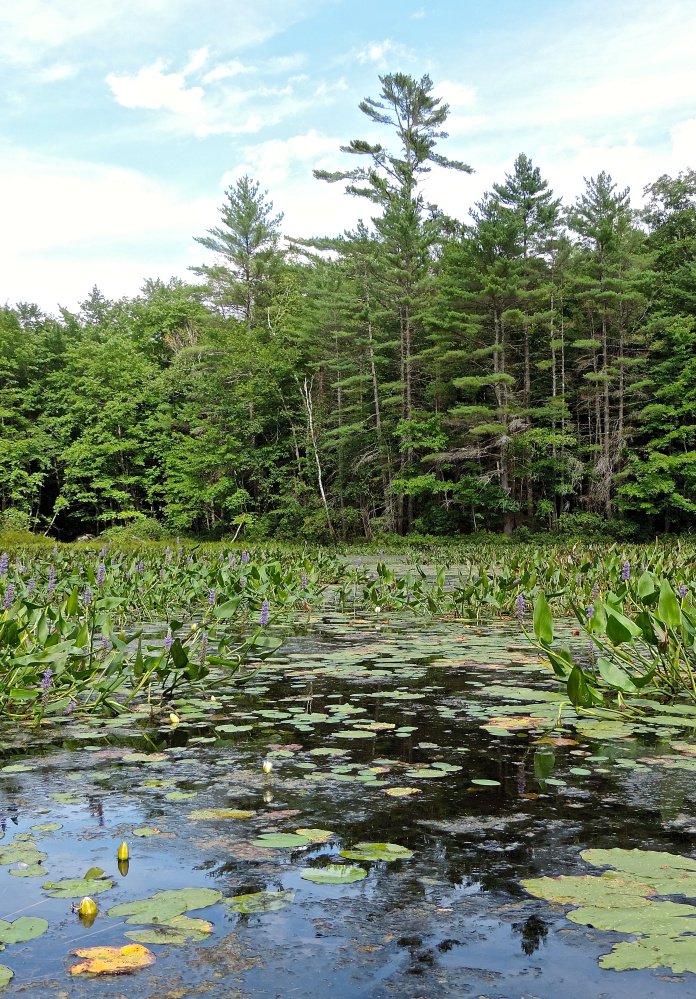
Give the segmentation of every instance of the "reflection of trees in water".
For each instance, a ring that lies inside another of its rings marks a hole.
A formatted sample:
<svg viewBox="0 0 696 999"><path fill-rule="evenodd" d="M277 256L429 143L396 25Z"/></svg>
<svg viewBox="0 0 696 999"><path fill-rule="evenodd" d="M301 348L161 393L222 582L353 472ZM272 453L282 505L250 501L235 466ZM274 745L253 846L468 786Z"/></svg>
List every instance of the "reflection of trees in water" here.
<svg viewBox="0 0 696 999"><path fill-rule="evenodd" d="M526 921L512 924L513 931L521 935L521 948L525 955L529 956L535 952L546 939L548 932L548 927L545 921L536 915L532 915Z"/></svg>

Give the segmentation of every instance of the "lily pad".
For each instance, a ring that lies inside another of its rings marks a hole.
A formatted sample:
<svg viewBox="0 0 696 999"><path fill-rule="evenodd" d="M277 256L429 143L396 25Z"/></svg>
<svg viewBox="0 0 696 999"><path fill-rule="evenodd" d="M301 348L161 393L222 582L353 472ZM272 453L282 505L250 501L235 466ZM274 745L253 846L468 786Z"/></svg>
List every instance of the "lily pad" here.
<svg viewBox="0 0 696 999"><path fill-rule="evenodd" d="M311 843L325 843L335 837L335 833L331 831L318 828L302 828L295 830L296 834L304 837Z"/></svg>
<svg viewBox="0 0 696 999"><path fill-rule="evenodd" d="M687 972L696 973L696 937L690 936L676 938L653 936L630 942L622 942L616 945L609 954L603 955L600 959L601 968L619 971L663 967L669 968L676 974Z"/></svg>
<svg viewBox="0 0 696 999"><path fill-rule="evenodd" d="M20 917L12 922L0 920L0 945L22 943L36 938L45 933L49 925L46 919L39 917Z"/></svg>
<svg viewBox="0 0 696 999"><path fill-rule="evenodd" d="M130 944L122 948L108 947L97 947L81 949L70 952L74 955L85 959L70 968L70 975L76 975L87 973L97 975L112 975L129 973L151 965L156 961L155 955L145 947L139 944Z"/></svg>
<svg viewBox="0 0 696 999"><path fill-rule="evenodd" d="M214 930L213 924L206 920L192 918L185 915L179 915L164 923L158 923L141 930L129 931L125 934L128 938L142 944L182 945L188 943L199 942L207 938Z"/></svg>
<svg viewBox="0 0 696 999"><path fill-rule="evenodd" d="M307 845L311 842L307 836L295 833L270 833L261 835L252 841L252 845L271 848L289 848Z"/></svg>
<svg viewBox="0 0 696 999"><path fill-rule="evenodd" d="M358 866L331 864L321 868L305 868L300 871L300 878L318 884L350 884L364 879L368 872Z"/></svg>
<svg viewBox="0 0 696 999"><path fill-rule="evenodd" d="M188 911L202 909L219 902L222 898L222 893L214 889L200 888L183 889L159 891L150 898L117 905L108 911L108 915L114 917L127 917L126 923L169 923L176 917Z"/></svg>
<svg viewBox="0 0 696 999"><path fill-rule="evenodd" d="M410 859L413 855L413 851L399 845L391 843L376 843L360 842L352 849L341 851L340 855L346 859L368 861L384 861L389 862L404 859Z"/></svg>
<svg viewBox="0 0 696 999"><path fill-rule="evenodd" d="M233 911L243 914L252 914L272 912L281 909L293 901L294 896L292 892L281 891L275 892L260 891L255 893L238 895L224 900L224 904Z"/></svg>
<svg viewBox="0 0 696 999"><path fill-rule="evenodd" d="M4 965L0 965L0 988L2 988L10 982L14 976L14 972L8 967Z"/></svg>
<svg viewBox="0 0 696 999"><path fill-rule="evenodd" d="M58 882L46 881L43 886L52 898L73 898L79 896L100 894L112 888L114 883L110 878L98 879L75 878L77 879L64 879Z"/></svg>
<svg viewBox="0 0 696 999"><path fill-rule="evenodd" d="M410 787L393 787L385 789L384 793L389 796L395 798L407 798L422 793L422 789Z"/></svg>
<svg viewBox="0 0 696 999"><path fill-rule="evenodd" d="M225 808L209 808L191 811L187 817L195 821L200 820L238 820L251 818L255 815L254 811Z"/></svg>

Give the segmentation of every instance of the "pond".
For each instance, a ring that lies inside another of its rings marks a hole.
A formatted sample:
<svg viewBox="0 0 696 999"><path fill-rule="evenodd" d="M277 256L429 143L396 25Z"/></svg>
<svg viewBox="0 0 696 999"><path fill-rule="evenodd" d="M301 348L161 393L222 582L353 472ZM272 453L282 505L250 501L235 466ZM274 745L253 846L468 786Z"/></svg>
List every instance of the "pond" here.
<svg viewBox="0 0 696 999"><path fill-rule="evenodd" d="M287 996L310 997L495 997L678 996L696 980L669 967L621 972L603 969L598 960L631 935L569 921L569 905L533 896L520 882L545 876L600 874L579 855L586 849L635 849L689 854L696 834L694 790L696 708L631 722L587 712L579 720L552 675L514 624L472 625L462 621L422 621L370 612L362 618L324 610L295 628L280 652L266 661L237 702L221 704L214 692L172 703L173 720L136 711L122 718L47 722L38 728L3 727L0 784L3 838L0 842L0 920L45 918L49 928L35 939L7 943L0 962L15 973L2 995L92 997ZM78 949L143 944L156 960L127 978L69 974ZM70 909L85 894L95 898L97 919L82 919ZM201 894L156 897L149 909L126 904L179 889L208 889ZM60 886L61 880L81 878L94 867L86 884ZM129 862L116 862L121 841L129 847Z"/></svg>

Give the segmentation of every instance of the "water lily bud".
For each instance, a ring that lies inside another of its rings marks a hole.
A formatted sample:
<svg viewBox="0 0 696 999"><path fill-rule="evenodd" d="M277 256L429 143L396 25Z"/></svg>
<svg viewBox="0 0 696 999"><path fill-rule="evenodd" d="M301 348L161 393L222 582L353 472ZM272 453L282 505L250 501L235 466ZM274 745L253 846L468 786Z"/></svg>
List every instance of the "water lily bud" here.
<svg viewBox="0 0 696 999"><path fill-rule="evenodd" d="M195 623L191 623L190 628L191 631L193 631L197 630L197 624Z"/></svg>
<svg viewBox="0 0 696 999"><path fill-rule="evenodd" d="M375 613L380 613L381 611L381 606L376 606L375 609Z"/></svg>
<svg viewBox="0 0 696 999"><path fill-rule="evenodd" d="M262 768L265 775L270 774L273 768L273 764L271 760L267 759L263 761Z"/></svg>
<svg viewBox="0 0 696 999"><path fill-rule="evenodd" d="M80 902L77 909L78 915L85 917L91 917L96 916L98 909L97 905L91 897L84 897Z"/></svg>
<svg viewBox="0 0 696 999"><path fill-rule="evenodd" d="M124 840L120 845L117 851L117 859L120 861L127 861L129 858L129 849L127 844Z"/></svg>
<svg viewBox="0 0 696 999"><path fill-rule="evenodd" d="M172 726L179 725L180 720L179 716L173 712L169 714L169 721Z"/></svg>

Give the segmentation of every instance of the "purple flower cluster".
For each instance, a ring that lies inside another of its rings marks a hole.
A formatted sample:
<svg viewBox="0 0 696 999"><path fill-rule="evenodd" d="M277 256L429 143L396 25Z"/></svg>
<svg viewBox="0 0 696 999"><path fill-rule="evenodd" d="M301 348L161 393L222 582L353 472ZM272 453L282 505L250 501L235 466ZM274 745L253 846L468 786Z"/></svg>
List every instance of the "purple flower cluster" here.
<svg viewBox="0 0 696 999"><path fill-rule="evenodd" d="M90 587L86 586L82 596L82 600L85 607L89 607L92 603L92 592Z"/></svg>
<svg viewBox="0 0 696 999"><path fill-rule="evenodd" d="M626 582L630 579L631 573L631 569L629 561L624 561L621 571L621 581Z"/></svg>
<svg viewBox="0 0 696 999"><path fill-rule="evenodd" d="M144 572L144 564L142 560L139 560L137 564L137 570L140 576L143 576Z"/></svg>
<svg viewBox="0 0 696 999"><path fill-rule="evenodd" d="M171 631L168 631L164 639L164 647L167 652L171 650L174 640Z"/></svg>
<svg viewBox="0 0 696 999"><path fill-rule="evenodd" d="M7 553L3 553L0 557L0 576L3 576L7 575L9 563L9 558Z"/></svg>
<svg viewBox="0 0 696 999"><path fill-rule="evenodd" d="M52 595L55 590L56 584L56 576L55 567L52 562L49 568L48 581L47 593L49 596Z"/></svg>
<svg viewBox="0 0 696 999"><path fill-rule="evenodd" d="M247 584L247 578L245 577L241 577L240 580L240 585L242 589L245 589Z"/></svg>
<svg viewBox="0 0 696 999"><path fill-rule="evenodd" d="M595 613L595 609L593 604L590 604L587 608L586 613L588 621L593 619L592 618L594 617Z"/></svg>
<svg viewBox="0 0 696 999"><path fill-rule="evenodd" d="M270 605L268 600L264 599L261 606L260 611L260 615L259 620L261 626L267 626L269 619Z"/></svg>
<svg viewBox="0 0 696 999"><path fill-rule="evenodd" d="M15 592L15 587L13 583L8 583L6 587L2 603L2 610L8 610L11 606L14 600Z"/></svg>
<svg viewBox="0 0 696 999"><path fill-rule="evenodd" d="M171 563L171 549L168 545L165 549L165 564L168 565Z"/></svg>
<svg viewBox="0 0 696 999"><path fill-rule="evenodd" d="M684 599L688 593L688 589L685 584L681 584L679 588L678 592L680 599Z"/></svg>
<svg viewBox="0 0 696 999"><path fill-rule="evenodd" d="M519 593L516 599L515 604L515 611L518 621L521 621L526 609L526 602L524 597L522 593Z"/></svg>
<svg viewBox="0 0 696 999"><path fill-rule="evenodd" d="M230 553L228 556L228 564L229 568L234 568L236 564L236 558L234 554Z"/></svg>
<svg viewBox="0 0 696 999"><path fill-rule="evenodd" d="M42 702L46 702L52 685L53 677L53 673L49 666L45 671L40 682L40 686L42 693Z"/></svg>
<svg viewBox="0 0 696 999"><path fill-rule="evenodd" d="M29 579L27 586L27 594L30 598L32 596L35 590L36 585L36 581L34 577Z"/></svg>
<svg viewBox="0 0 696 999"><path fill-rule="evenodd" d="M245 550L244 550L241 555L241 563L246 565L249 561L249 553Z"/></svg>
<svg viewBox="0 0 696 999"><path fill-rule="evenodd" d="M301 581L301 589L306 591L307 587L307 572L303 570Z"/></svg>
<svg viewBox="0 0 696 999"><path fill-rule="evenodd" d="M98 564L98 567L96 577L97 586L100 588L102 587L105 580L106 572L106 567L103 561Z"/></svg>
<svg viewBox="0 0 696 999"><path fill-rule="evenodd" d="M216 589L210 589L208 596L208 602L211 606L215 604L216 600Z"/></svg>

